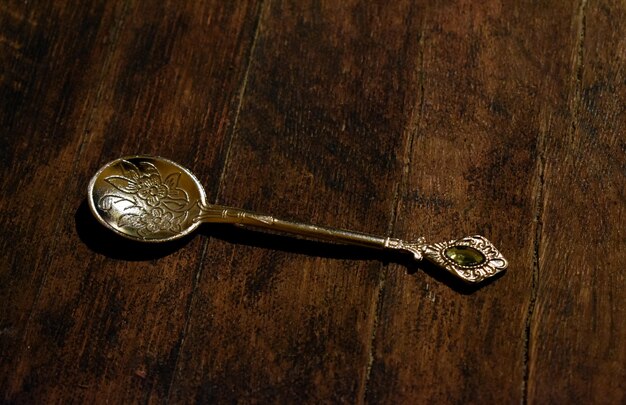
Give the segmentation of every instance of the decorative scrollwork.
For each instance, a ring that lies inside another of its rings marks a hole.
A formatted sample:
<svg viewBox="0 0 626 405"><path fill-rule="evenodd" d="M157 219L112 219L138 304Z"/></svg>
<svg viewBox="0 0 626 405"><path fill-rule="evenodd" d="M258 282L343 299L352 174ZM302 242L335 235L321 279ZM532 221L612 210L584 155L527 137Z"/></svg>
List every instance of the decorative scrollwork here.
<svg viewBox="0 0 626 405"><path fill-rule="evenodd" d="M420 237L415 241L411 242L398 239L394 238L387 238L385 242L385 248L394 249L405 251L411 253L417 261L421 261L423 257L424 250L427 248L426 241L424 237Z"/></svg>
<svg viewBox="0 0 626 405"><path fill-rule="evenodd" d="M474 235L455 240L427 245L423 251L425 257L436 264L444 268L467 282L476 283L493 276L502 271L506 270L508 263L502 255L489 240L480 235ZM482 257L478 260L465 264L453 255L449 253L452 249L462 249L465 248L475 249Z"/></svg>

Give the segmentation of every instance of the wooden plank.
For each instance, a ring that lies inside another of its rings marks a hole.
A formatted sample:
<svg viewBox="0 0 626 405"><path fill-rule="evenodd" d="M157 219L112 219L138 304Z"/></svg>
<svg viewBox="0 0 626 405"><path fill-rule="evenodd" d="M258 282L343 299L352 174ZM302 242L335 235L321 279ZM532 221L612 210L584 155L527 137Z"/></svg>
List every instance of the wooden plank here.
<svg viewBox="0 0 626 405"><path fill-rule="evenodd" d="M536 220L542 205L541 182L543 140L551 135L551 125L566 106L562 98L570 67L569 58L575 44L575 29L564 17L574 4L510 3L505 6L497 2L430 4L423 17L420 74L422 78L420 101L415 107L413 124L406 129L413 145L406 159L406 176L402 187L395 232L402 237L425 235L434 242L479 233L492 240L510 261L509 271L494 283L474 291L449 282L434 269L424 268L425 272L406 274L397 266L390 266L387 272L380 303L366 401L374 403L472 403L520 403L526 398L527 358L527 324L534 297L533 271L537 229Z"/></svg>
<svg viewBox="0 0 626 405"><path fill-rule="evenodd" d="M4 400L22 402L108 401L115 403L166 399L181 343L202 246L202 238L164 247L141 247L121 243L92 221L84 202L87 181L104 162L126 154L145 153L165 155L205 172L221 169L225 156L225 140L230 134L260 8L254 1L247 4L156 2L138 4L119 1L78 7L59 5L22 10L12 4L5 9L3 19L22 18L13 31L4 33L19 45L14 68L7 60L14 78L3 80L3 86L14 86L14 111L3 105L11 132L20 136L7 141L11 167L4 167L3 189L12 191L3 201L2 225L11 232L3 237L2 301L11 303L2 309L2 359L0 373ZM209 185L207 192L214 196L217 187Z"/></svg>
<svg viewBox="0 0 626 405"><path fill-rule="evenodd" d="M72 222L71 203L64 198L74 160L84 135L76 118L76 111L85 109L85 90L92 80L97 82L101 68L88 62L91 55L107 53L108 47L98 42L98 31L100 24L110 27L114 37L123 10L115 7L107 8L95 2L89 7L76 9L59 4L31 8L18 2L4 2L0 9L0 21L2 44L1 60L2 144L2 168L0 202L0 220L3 235L1 239L0 298L0 356L2 367L0 373L0 391L10 399L17 361L27 348L23 343L26 327L52 259L51 251L56 247L62 224Z"/></svg>
<svg viewBox="0 0 626 405"><path fill-rule="evenodd" d="M416 45L420 12L407 1L382 6L357 1L308 3L285 1L268 4L262 18L243 103L219 195L219 202L299 220L382 234L388 230L402 164L397 158L406 146L402 135L418 93ZM376 305L383 266L379 253L263 235L248 231L206 227L211 236L192 310L192 315L173 386L172 401L292 403L298 401L316 402L353 402L363 393Z"/></svg>
<svg viewBox="0 0 626 405"><path fill-rule="evenodd" d="M626 7L614 2L463 2L401 1L383 5L354 1L149 2L113 1L27 3L9 0L0 5L0 399L7 403L108 402L188 402L557 403L624 402L626 363L624 309L625 224ZM432 267L413 264L408 258L272 235L226 226L205 226L198 236L165 246L139 246L118 240L93 221L84 201L88 178L107 160L134 153L160 154L181 162L198 174L212 200L304 221L408 238L425 236L434 241L479 232L494 240L511 262L510 271L494 283L472 290L454 283Z"/></svg>
<svg viewBox="0 0 626 405"><path fill-rule="evenodd" d="M571 54L571 68L568 76L567 110L546 140L543 224L539 249L539 264L536 307L532 322L529 370L529 402L546 403L623 403L626 399L626 313L624 309L626 280L623 269L626 262L626 183L625 179L626 169L626 70L626 5L622 2L584 2L573 12L571 24L576 28L576 46Z"/></svg>

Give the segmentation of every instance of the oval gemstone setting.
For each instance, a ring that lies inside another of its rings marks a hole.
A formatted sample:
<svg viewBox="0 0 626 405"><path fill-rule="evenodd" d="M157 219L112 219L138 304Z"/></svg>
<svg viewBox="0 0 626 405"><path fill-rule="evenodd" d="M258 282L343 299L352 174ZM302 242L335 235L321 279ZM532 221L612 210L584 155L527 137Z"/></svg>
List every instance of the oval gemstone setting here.
<svg viewBox="0 0 626 405"><path fill-rule="evenodd" d="M487 260L483 253L473 247L461 245L456 245L446 248L443 254L449 259L460 266L469 267L476 266L482 264Z"/></svg>

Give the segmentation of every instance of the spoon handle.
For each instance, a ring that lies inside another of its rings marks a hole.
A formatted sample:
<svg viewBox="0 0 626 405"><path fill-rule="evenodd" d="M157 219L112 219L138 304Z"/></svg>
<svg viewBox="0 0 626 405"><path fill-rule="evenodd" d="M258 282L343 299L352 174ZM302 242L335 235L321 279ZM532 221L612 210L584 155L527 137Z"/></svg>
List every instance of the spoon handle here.
<svg viewBox="0 0 626 405"><path fill-rule="evenodd" d="M227 223L250 226L275 230L305 237L324 240L352 245L356 245L377 248L383 248L387 247L386 243L388 238L352 231L285 220L279 219L275 217L237 208L218 205L206 205L202 204L200 213L195 219L203 222L214 223Z"/></svg>
<svg viewBox="0 0 626 405"><path fill-rule="evenodd" d="M269 229L306 237L346 244L363 246L381 249L391 249L411 253L415 259L419 261L425 258L448 271L465 282L476 283L493 276L507 268L508 264L506 260L490 241L479 235L470 236L446 242L427 244L423 237L411 242L399 239L328 227L279 219L272 216L232 207L199 203L200 212L193 220L212 223L225 223Z"/></svg>

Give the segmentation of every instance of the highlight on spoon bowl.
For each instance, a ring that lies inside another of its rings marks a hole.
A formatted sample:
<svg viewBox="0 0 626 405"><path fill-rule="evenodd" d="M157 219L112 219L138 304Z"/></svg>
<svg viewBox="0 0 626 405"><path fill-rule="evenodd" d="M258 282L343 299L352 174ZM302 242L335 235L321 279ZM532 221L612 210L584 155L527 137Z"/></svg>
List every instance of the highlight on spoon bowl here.
<svg viewBox="0 0 626 405"><path fill-rule="evenodd" d="M145 242L165 242L183 237L197 228L201 222L192 220L200 213L200 205L206 201L205 192L200 182L189 170L170 160L160 157L135 155L117 159L106 164L93 176L88 187L88 203L92 212L100 223L124 237Z"/></svg>

